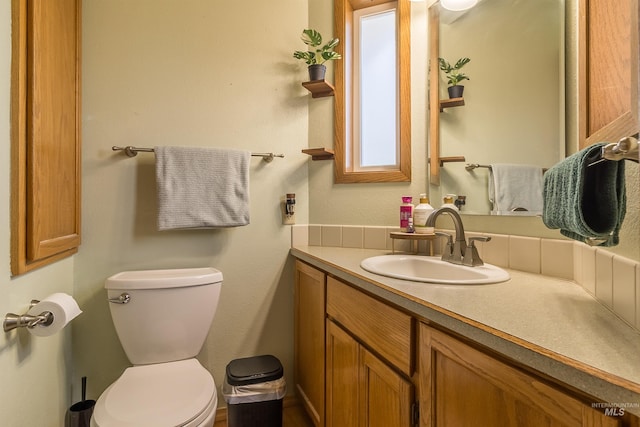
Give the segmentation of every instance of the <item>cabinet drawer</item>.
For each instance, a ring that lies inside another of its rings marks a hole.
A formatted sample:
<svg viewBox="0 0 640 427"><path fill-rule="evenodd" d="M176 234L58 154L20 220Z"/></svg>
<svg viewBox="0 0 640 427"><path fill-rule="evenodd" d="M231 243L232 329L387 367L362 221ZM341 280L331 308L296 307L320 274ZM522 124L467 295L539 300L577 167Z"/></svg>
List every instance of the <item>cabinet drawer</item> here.
<svg viewBox="0 0 640 427"><path fill-rule="evenodd" d="M375 299L329 276L327 282L327 314L347 329L363 343L409 376L413 374L412 342L413 320L410 316Z"/></svg>

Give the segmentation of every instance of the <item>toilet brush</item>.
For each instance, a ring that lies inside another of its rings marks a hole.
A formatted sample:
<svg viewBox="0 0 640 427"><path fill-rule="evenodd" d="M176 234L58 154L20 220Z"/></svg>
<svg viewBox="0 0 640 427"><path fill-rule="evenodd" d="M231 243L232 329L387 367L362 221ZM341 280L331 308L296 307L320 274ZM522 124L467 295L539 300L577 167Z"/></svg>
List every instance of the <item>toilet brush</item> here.
<svg viewBox="0 0 640 427"><path fill-rule="evenodd" d="M72 405L67 412L65 423L66 427L90 427L90 421L96 401L92 400L87 400L86 397L87 377L85 375L82 380L81 396L82 400Z"/></svg>

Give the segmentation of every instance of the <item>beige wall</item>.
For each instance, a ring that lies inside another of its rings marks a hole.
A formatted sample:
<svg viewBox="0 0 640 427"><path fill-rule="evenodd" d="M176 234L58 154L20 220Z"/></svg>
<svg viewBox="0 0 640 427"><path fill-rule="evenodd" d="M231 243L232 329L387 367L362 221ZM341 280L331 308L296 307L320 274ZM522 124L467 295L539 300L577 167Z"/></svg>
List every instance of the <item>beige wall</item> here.
<svg viewBox="0 0 640 427"><path fill-rule="evenodd" d="M65 328L62 332L50 337L33 337L24 329L16 330L9 333L0 332L0 426L57 426L61 424L70 401L71 351L71 328ZM0 260L0 315L3 319L7 312L22 314L28 310L29 302L33 299L42 299L55 292L73 293L73 259L67 259L12 280L9 263L10 233L9 226L10 138L9 115L11 40L10 34L11 22L11 2L0 2L0 141L0 201Z"/></svg>
<svg viewBox="0 0 640 427"><path fill-rule="evenodd" d="M308 93L301 85L307 71L292 58L293 51L304 46L298 37L307 24L307 2L284 0L250 3L194 0L84 0L83 17L83 244L75 262L75 296L87 313L74 326L75 377L88 376L90 397L96 398L128 365L111 322L103 284L108 276L123 270L211 266L223 271L224 281L220 302L208 340L199 358L221 386L226 364L235 358L267 353L275 354L283 362L287 378L293 383L293 269L288 255L291 227L281 225L280 201L287 192L297 193L297 223L308 222L307 159L300 151L308 145ZM267 164L255 157L251 164L251 225L232 229L156 232L156 208L153 154L141 154L131 159L111 151L111 145L134 145L144 147L171 145L238 148L258 152L284 153L286 157Z"/></svg>

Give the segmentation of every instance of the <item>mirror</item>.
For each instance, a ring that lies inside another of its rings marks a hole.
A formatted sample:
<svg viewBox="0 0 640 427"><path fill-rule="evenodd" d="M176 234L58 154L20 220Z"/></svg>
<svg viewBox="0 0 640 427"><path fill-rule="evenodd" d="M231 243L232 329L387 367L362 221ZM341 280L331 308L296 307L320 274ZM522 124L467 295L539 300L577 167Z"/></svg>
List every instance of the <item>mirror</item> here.
<svg viewBox="0 0 640 427"><path fill-rule="evenodd" d="M441 57L453 64L460 58L467 57L471 60L462 71L470 78L462 83L465 87L462 106L440 108L437 120L430 123L439 125L439 129L431 133L431 156L434 156L434 142L440 145L438 159L463 156L466 161L437 164L432 157L430 164L433 184L434 164L439 171L440 194L432 194L432 201L447 194L465 195L467 200L460 213L473 214L489 214L491 210L489 199L489 166L494 163L537 165L542 169L550 167L565 157L564 86L564 0L481 0L475 7L463 12L451 12L443 9L438 2L430 7L430 23L439 21L438 30L430 29L430 48L437 50L431 54L431 68L435 67L433 60ZM440 103L448 98L447 83L443 72L434 73L433 68L430 72L430 91L438 95ZM468 170L467 163L486 166ZM519 217L527 212L514 212Z"/></svg>

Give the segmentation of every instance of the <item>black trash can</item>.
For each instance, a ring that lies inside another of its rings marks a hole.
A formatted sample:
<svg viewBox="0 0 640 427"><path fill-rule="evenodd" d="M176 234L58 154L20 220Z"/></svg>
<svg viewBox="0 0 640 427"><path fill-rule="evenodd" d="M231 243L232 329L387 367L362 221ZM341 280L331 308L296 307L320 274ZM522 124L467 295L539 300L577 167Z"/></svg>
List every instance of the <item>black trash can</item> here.
<svg viewBox="0 0 640 427"><path fill-rule="evenodd" d="M227 365L225 380L222 391L227 404L227 427L282 427L282 400L286 391L286 386L284 378L282 365L276 357L271 355L264 355L233 360Z"/></svg>

